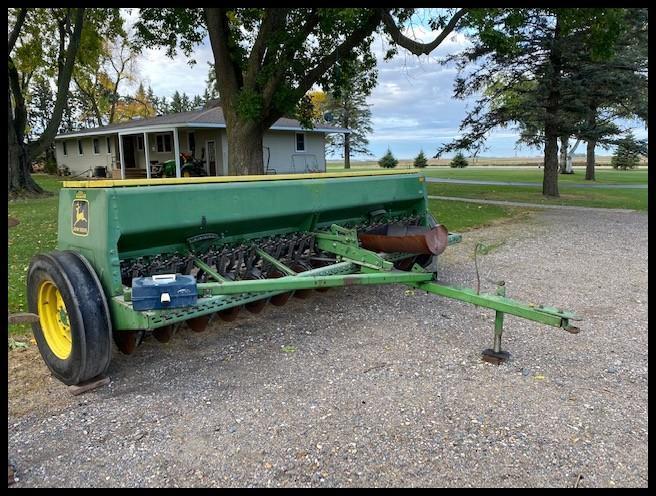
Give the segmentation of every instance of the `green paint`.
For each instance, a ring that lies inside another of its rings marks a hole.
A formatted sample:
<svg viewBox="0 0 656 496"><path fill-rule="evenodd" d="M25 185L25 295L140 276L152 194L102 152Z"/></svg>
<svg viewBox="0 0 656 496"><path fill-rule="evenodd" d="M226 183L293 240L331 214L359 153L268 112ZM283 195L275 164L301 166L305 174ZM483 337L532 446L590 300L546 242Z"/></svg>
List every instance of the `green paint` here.
<svg viewBox="0 0 656 496"><path fill-rule="evenodd" d="M371 212L384 209L392 216L423 215L426 211L426 189L420 174L390 175L268 181L210 183L131 187L67 188L60 189L57 250L75 250L86 257L97 273L108 299L124 295L120 277L120 259L176 252L185 254L188 248L186 240L191 237L214 232L223 243L246 243L264 237L296 232L304 228L327 229L332 225L357 224L367 221ZM75 236L71 229L73 201L82 198L88 201L88 236ZM134 319L126 315L119 303L116 312L111 312L114 329L134 329ZM345 255L359 256L353 246L345 245ZM387 269L389 262L384 261L379 265Z"/></svg>
<svg viewBox="0 0 656 496"><path fill-rule="evenodd" d="M425 226L427 209L426 188L420 174L397 176L378 176L225 183L166 185L153 187L61 189L59 199L59 224L57 250L71 249L85 255L96 272L106 293L115 330L152 329L198 317L292 290L357 285L400 284L495 310L495 350L500 350L504 313L567 329L575 315L552 307L528 305L505 297L505 287L495 295L477 294L471 289L448 286L435 282L435 274L426 272L416 264L411 271L395 271L391 262L411 256L403 253L381 255L360 248L355 229L343 227L367 222L375 211L385 210L390 216L419 215ZM189 254L189 238L200 239L205 235L216 235L218 243L256 244L259 238L312 230L318 247L337 256L339 263L298 273L258 248L258 254L287 275L274 279L229 281L199 259L194 263L216 281L198 284L199 304L189 308L135 312L130 304L131 291L120 283L120 259L175 252ZM88 236L78 236L72 233L71 225L73 201L82 198L88 201ZM458 233L449 233L449 245L462 240Z"/></svg>
<svg viewBox="0 0 656 496"><path fill-rule="evenodd" d="M532 306L500 295L478 294L472 289L446 285L435 282L413 284L418 288L434 294L458 300L495 310L556 327L567 328L570 319L576 319L576 314L545 306Z"/></svg>

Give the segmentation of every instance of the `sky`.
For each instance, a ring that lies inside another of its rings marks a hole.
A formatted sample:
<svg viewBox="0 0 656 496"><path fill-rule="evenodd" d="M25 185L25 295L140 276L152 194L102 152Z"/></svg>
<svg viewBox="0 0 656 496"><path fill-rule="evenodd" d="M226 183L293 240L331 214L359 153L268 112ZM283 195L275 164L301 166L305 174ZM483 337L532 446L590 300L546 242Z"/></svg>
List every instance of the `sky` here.
<svg viewBox="0 0 656 496"><path fill-rule="evenodd" d="M389 148L396 157L402 159L413 158L422 149L427 157L432 157L440 144L448 142L458 135L458 128L467 111L468 102L454 99L452 95L456 69L439 64L438 59L461 50L468 44L467 39L462 33L451 34L431 55L418 57L401 48L392 60L384 61L383 57L388 47L382 37L375 38L372 48L377 58L378 84L367 99L372 115L373 133L369 136L371 156L357 156L353 159L380 158ZM173 59L166 57L165 50L145 49L139 64L140 75L152 88L156 95L169 97L177 90L191 95L202 94L205 89L209 63L214 61L208 38L194 50L195 65L189 66L187 57L180 53ZM491 134L487 142L488 149L480 155L490 157L540 156L541 151L535 148L516 147L517 132L512 129L498 129ZM406 30L405 34L423 42L431 41L436 35L424 24L430 13L420 10L414 21L414 27ZM637 123L625 123L635 128L633 133L639 138L647 138L647 131ZM136 19L137 9L124 13L129 23ZM580 145L575 153L585 153L585 145ZM599 148L596 153L603 155L612 153Z"/></svg>

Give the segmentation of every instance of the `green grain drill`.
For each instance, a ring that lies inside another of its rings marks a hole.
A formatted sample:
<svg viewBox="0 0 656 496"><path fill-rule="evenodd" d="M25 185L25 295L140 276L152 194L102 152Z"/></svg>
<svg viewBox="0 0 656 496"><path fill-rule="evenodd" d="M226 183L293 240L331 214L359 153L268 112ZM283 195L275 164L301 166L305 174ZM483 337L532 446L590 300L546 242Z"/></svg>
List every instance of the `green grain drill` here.
<svg viewBox="0 0 656 496"><path fill-rule="evenodd" d="M229 322L243 309L257 314L268 303L281 306L292 296L306 299L311 291L346 285L399 284L496 310L494 347L483 352L484 359L497 363L508 357L501 349L504 313L577 332L573 313L550 307L529 305L505 297L505 287L501 282L495 294L483 294L471 289L448 286L437 281L437 257L449 245L461 241L458 234L448 232L427 210L426 182L423 174L390 172L370 173L356 173L67 182L60 191L57 251L35 256L30 263L27 286L29 311L38 314L40 320L33 324L35 339L46 364L57 378L69 385L79 384L105 374L112 358L112 340L122 353L132 354L147 332L166 343L183 323L195 331L203 331L214 316ZM154 306L140 311L134 308L143 285L156 292ZM166 283L177 279L191 281L191 286L178 290ZM194 301L180 306L175 292L184 290Z"/></svg>

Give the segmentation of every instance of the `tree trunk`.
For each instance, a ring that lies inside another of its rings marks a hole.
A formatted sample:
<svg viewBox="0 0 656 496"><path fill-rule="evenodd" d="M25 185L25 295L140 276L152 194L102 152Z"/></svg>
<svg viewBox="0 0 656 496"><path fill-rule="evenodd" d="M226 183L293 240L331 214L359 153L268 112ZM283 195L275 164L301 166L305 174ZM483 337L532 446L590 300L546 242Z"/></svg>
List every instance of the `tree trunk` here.
<svg viewBox="0 0 656 496"><path fill-rule="evenodd" d="M590 140L587 142L586 159L586 172L585 179L595 181L595 156L596 140Z"/></svg>
<svg viewBox="0 0 656 496"><path fill-rule="evenodd" d="M586 171L585 180L595 180L595 155L596 139L591 138L587 140L586 161ZM597 109L596 104L593 104L588 115L586 126L593 136L597 126L596 121Z"/></svg>
<svg viewBox="0 0 656 496"><path fill-rule="evenodd" d="M558 141L560 122L559 116L560 98L560 75L562 67L562 55L560 41L560 16L557 15L553 42L549 57L551 74L548 80L549 87L547 100L545 108L546 114L544 127L545 143L544 162L543 195L551 197L559 197L558 184Z"/></svg>
<svg viewBox="0 0 656 496"><path fill-rule="evenodd" d="M567 151L567 155L566 172L568 174L574 174L573 165L573 155L581 141L581 138L579 137L573 147Z"/></svg>
<svg viewBox="0 0 656 496"><path fill-rule="evenodd" d="M345 158L344 165L345 169L350 169L350 134L345 132L344 137L344 160Z"/></svg>
<svg viewBox="0 0 656 496"><path fill-rule="evenodd" d="M8 143L7 147L8 151L8 193L26 192L34 194L43 194L44 190L35 182L31 176L30 160L27 148L17 136L16 129L16 124L13 117L10 92L8 90Z"/></svg>
<svg viewBox="0 0 656 496"><path fill-rule="evenodd" d="M563 174L567 173L567 151L569 144L569 136L562 136L560 139L559 167L559 173Z"/></svg>
<svg viewBox="0 0 656 496"><path fill-rule="evenodd" d="M243 122L238 118L236 122L230 124L226 127L228 144L228 171L229 175L243 175L264 174L263 147L263 132L257 123L247 122Z"/></svg>
<svg viewBox="0 0 656 496"><path fill-rule="evenodd" d="M43 190L31 177L31 159L40 155L47 147L51 146L60 124L65 107L68 102L69 86L77 54L80 44L85 8L78 8L74 14L75 24L68 46L65 51L65 58L61 45L59 56L60 65L57 77L57 94L54 105L53 113L45 129L36 141L26 144L24 134L27 112L24 102L23 89L19 83L20 78L10 54L8 58L8 78L9 82L8 97L8 187L9 193L17 193L21 191L36 194L52 194Z"/></svg>
<svg viewBox="0 0 656 496"><path fill-rule="evenodd" d="M554 197L559 197L558 182L558 174L559 170L558 163L558 138L557 133L552 131L548 133L545 127L545 141L544 162L543 195Z"/></svg>

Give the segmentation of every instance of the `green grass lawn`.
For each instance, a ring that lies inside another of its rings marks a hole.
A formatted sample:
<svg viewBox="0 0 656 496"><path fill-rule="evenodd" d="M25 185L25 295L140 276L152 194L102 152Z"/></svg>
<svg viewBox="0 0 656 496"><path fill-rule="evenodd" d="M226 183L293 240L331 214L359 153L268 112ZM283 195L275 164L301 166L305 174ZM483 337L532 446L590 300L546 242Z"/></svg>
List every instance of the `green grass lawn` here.
<svg viewBox="0 0 656 496"><path fill-rule="evenodd" d="M430 177L471 180L532 182L543 183L543 169L527 169L513 168L509 170L494 169L488 170L476 168L455 169L447 168L434 168L425 169L425 174ZM564 185L577 183L594 184L625 184L632 183L639 184L648 182L648 170L619 171L615 170L599 170L595 171L596 181L585 181L585 172L580 170L572 174L565 174L559 175L559 183Z"/></svg>
<svg viewBox="0 0 656 496"><path fill-rule="evenodd" d="M505 207L494 205L483 205L458 201L442 200L437 200L429 199L429 210L439 222L447 227L450 232L462 232L488 225L495 221L512 219L526 215L527 209L511 207Z"/></svg>
<svg viewBox="0 0 656 496"><path fill-rule="evenodd" d="M46 175L34 174L34 178L41 187L54 193L50 197L13 200L8 203L8 216L18 219L20 224L9 229L8 260L8 303L10 313L27 311L26 296L26 278L29 262L32 256L38 253L53 250L56 244L57 228L58 192L61 186L61 181ZM11 333L22 334L29 330L29 325L10 325Z"/></svg>
<svg viewBox="0 0 656 496"><path fill-rule="evenodd" d="M617 208L641 210L647 210L648 200L647 202L648 190L644 189L605 189L569 188L565 185L560 186L560 198L548 199L542 195L541 186L532 187L526 186L503 186L448 184L428 184L429 195L433 195L480 199L514 201L541 204L566 205L611 208Z"/></svg>
<svg viewBox="0 0 656 496"><path fill-rule="evenodd" d="M534 166L530 167L507 166L502 169L492 169L477 167L470 167L463 169L454 169L442 166L430 166L424 169L414 169L418 172L423 172L426 176L449 179L479 180L492 181L542 182L543 176L543 170ZM596 181L585 181L585 171L579 169L573 174L565 174L559 175L559 184L581 183L586 184L639 184L648 182L648 171L644 169L624 171L603 169L599 169L595 171ZM373 163L361 163L353 167L353 171L377 171L384 170ZM333 163L327 162L327 172L347 172L342 163ZM394 170L406 170L412 167L402 164Z"/></svg>

